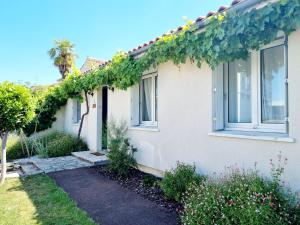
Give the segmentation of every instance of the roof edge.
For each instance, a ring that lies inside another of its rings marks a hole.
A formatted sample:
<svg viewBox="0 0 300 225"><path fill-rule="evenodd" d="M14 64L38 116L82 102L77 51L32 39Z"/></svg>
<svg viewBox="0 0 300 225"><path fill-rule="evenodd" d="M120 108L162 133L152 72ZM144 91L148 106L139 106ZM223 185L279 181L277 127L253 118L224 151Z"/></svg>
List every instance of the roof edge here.
<svg viewBox="0 0 300 225"><path fill-rule="evenodd" d="M246 0L242 1L237 1L235 4L233 1L233 3L229 8L225 9L224 7L222 11L219 10L218 12L209 12L207 17L198 19L197 20L195 23L197 27L197 30L203 29L206 25L210 16L212 16L226 11L227 12L236 12L243 11L252 7L260 3L264 2L264 0ZM151 46L156 42L152 42L154 43L149 44L138 49L137 50L130 53L128 54L134 57L136 57L143 53L144 53L148 50L150 46ZM178 31L174 33L177 33L181 31Z"/></svg>

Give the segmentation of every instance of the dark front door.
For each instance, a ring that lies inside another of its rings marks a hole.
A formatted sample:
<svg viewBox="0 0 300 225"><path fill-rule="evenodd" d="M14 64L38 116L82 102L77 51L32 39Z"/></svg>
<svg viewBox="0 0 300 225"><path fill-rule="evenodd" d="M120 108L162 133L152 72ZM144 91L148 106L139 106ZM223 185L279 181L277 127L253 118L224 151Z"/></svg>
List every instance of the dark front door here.
<svg viewBox="0 0 300 225"><path fill-rule="evenodd" d="M108 105L108 89L107 87L103 87L102 90L102 149L107 149L107 123Z"/></svg>

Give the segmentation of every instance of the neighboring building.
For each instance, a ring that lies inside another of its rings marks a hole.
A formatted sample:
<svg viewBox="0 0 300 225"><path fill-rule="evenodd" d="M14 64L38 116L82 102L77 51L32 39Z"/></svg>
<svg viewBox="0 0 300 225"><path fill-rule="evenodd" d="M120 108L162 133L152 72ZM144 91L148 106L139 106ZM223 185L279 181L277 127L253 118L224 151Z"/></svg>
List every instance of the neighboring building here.
<svg viewBox="0 0 300 225"><path fill-rule="evenodd" d="M81 67L80 69L81 73L85 73L91 70L95 69L101 65L102 65L106 62L105 61L96 59L91 57L87 57L84 63Z"/></svg>
<svg viewBox="0 0 300 225"><path fill-rule="evenodd" d="M300 68L299 63L300 47L300 29L290 35L288 39L279 33L276 41L263 47L258 51L252 52L251 56L247 61L238 60L220 65L214 72L205 62L200 69L193 63L180 64L180 69L171 62L164 63L145 73L140 83L124 91L115 89L108 91L108 116L118 120L122 119L126 120L129 126L128 134L132 143L138 150L135 157L142 168L155 174L159 174L175 165L177 161L188 163L195 163L199 172L204 173L221 172L227 166L237 164L243 168L253 168L255 163L263 173L268 174L270 169L269 160L276 158L280 151L288 160L285 173L285 177L294 189L300 189L300 117L300 102L298 98L300 94ZM102 108L106 107L103 90L98 90L90 99L92 109L84 126L83 136L88 142L91 151L101 150ZM65 108L64 130L68 132L76 132L77 127L72 121L76 107L72 107L71 99ZM240 8L261 7L261 1L246 0L232 5L231 9ZM137 56L148 50L146 45L129 52Z"/></svg>

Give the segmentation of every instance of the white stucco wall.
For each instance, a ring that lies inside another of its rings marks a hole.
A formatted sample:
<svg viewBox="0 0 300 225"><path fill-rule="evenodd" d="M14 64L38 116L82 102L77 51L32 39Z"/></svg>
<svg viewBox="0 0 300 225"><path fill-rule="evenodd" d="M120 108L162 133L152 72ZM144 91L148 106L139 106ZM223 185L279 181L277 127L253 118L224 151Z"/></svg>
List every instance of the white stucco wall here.
<svg viewBox="0 0 300 225"><path fill-rule="evenodd" d="M89 95L89 101L90 109L89 114L85 117L82 128L81 137L87 142L88 146L91 151L98 151L102 149L101 143L102 121L102 91L95 90L93 96ZM58 130L66 132L77 136L79 127L79 123L73 123L73 105L74 101L73 99L69 99L66 106L62 107L60 111L56 115L57 121L53 124L52 128ZM81 105L81 112L82 114L86 112L86 105L84 101Z"/></svg>
<svg viewBox="0 0 300 225"><path fill-rule="evenodd" d="M290 137L295 138L296 142L292 143L222 137L209 136L208 133L212 132L212 72L208 65L203 64L200 70L196 65L187 63L179 68L170 62L159 66L158 71L158 131L129 129L128 133L132 144L139 149L135 157L139 164L159 170L168 170L178 161L189 163L195 163L198 171L205 174L224 171L225 166L236 164L244 168L253 168L256 161L259 170L265 174L269 173L270 166L268 162L271 158L275 159L280 151L289 160L286 167L285 178L294 189L300 189L300 120L299 116L300 108L300 68L299 64L300 44L300 30L292 34L289 38L288 66L289 72L289 89ZM131 95L130 90L125 91L115 90L108 93L108 115L118 119L126 119L130 125L131 109Z"/></svg>

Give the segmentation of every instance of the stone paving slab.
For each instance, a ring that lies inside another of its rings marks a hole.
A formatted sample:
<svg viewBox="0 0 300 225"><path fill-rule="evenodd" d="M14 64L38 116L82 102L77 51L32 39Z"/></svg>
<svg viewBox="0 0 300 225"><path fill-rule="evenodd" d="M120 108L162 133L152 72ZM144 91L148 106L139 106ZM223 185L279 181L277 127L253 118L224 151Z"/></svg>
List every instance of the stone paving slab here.
<svg viewBox="0 0 300 225"><path fill-rule="evenodd" d="M21 169L23 172L25 176L33 175L43 173L43 171L38 168L32 163L28 163L26 164L22 164Z"/></svg>
<svg viewBox="0 0 300 225"><path fill-rule="evenodd" d="M24 168L29 165L27 164L32 164L38 168L40 170L45 173L48 173L58 171L67 170L85 167L89 167L93 165L89 162L83 161L73 156L58 157L52 158L40 158L36 156L34 156L34 157L22 159L14 161L14 163L19 164Z"/></svg>
<svg viewBox="0 0 300 225"><path fill-rule="evenodd" d="M78 152L72 152L72 156L73 155L78 158L85 161L93 164L94 165L104 165L108 163L109 161L109 160L105 154L105 153L100 152L96 152L100 155L95 155L95 152L87 151L82 151Z"/></svg>

